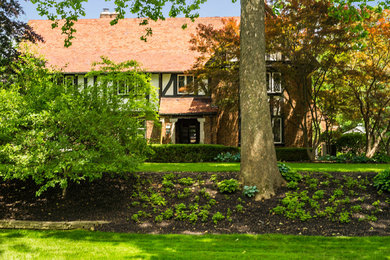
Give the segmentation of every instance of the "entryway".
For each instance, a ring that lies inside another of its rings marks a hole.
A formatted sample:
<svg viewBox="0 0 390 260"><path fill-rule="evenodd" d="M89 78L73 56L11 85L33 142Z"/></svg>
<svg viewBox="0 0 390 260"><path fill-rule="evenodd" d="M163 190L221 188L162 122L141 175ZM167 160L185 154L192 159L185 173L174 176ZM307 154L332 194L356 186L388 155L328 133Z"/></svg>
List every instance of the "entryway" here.
<svg viewBox="0 0 390 260"><path fill-rule="evenodd" d="M200 140L200 124L197 119L179 119L176 123L176 143L187 144L198 144Z"/></svg>

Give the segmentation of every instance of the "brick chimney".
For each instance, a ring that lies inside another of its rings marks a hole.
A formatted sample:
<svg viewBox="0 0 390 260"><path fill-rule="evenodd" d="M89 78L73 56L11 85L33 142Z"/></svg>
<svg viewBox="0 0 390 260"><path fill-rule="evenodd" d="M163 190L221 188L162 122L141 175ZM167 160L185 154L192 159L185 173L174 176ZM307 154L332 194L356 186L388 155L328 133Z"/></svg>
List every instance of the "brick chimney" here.
<svg viewBox="0 0 390 260"><path fill-rule="evenodd" d="M100 18L109 18L113 19L119 14L115 12L111 12L110 13L109 8L103 8L103 10L100 14Z"/></svg>

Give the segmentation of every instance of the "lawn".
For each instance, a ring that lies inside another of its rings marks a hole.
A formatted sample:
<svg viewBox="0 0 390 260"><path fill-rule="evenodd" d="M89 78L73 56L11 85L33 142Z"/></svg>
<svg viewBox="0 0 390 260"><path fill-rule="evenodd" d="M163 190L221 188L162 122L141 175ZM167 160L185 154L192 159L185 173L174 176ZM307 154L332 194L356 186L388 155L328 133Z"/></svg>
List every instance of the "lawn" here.
<svg viewBox="0 0 390 260"><path fill-rule="evenodd" d="M98 258L109 259L129 258L142 259L228 259L236 258L245 259L275 259L279 258L286 259L348 259L353 258L390 259L390 237L328 237L277 235L201 235L197 236L183 235L156 235L111 233L79 231L38 231L16 230L0 230L0 259L64 259L94 259Z"/></svg>
<svg viewBox="0 0 390 260"><path fill-rule="evenodd" d="M144 172L232 172L240 170L240 163L217 163L211 162L209 163L145 163L140 167L139 171Z"/></svg>
<svg viewBox="0 0 390 260"><path fill-rule="evenodd" d="M144 172L223 172L240 171L240 163L145 163L141 166L139 171ZM285 163L290 167L295 170L304 171L312 171L319 172L323 171L332 172L378 172L390 168L390 164L354 164L332 163Z"/></svg>

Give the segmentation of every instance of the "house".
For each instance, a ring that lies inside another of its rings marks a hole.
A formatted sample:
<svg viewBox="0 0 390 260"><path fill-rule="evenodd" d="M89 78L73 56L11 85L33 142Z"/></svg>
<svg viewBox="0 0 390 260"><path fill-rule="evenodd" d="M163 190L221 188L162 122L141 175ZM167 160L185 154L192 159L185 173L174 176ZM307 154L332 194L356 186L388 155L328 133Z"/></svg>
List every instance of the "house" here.
<svg viewBox="0 0 390 260"><path fill-rule="evenodd" d="M93 78L84 78L85 74L90 71L92 62L99 61L102 55L116 62L120 62L128 60L136 60L146 72L151 73L151 84L158 88L160 105L159 112L161 125L156 125L152 122L146 122L146 138L157 143L202 143L232 145L239 145L239 120L238 113L223 112L214 105L211 98L203 93L192 94L186 93L185 86L193 81L193 76L184 73L191 69L199 53L190 50L190 42L191 34L196 34L196 28L198 24L212 24L215 28L224 26L220 17L204 17L196 19L194 23L185 18L169 18L164 21L150 22L153 34L146 42L140 40L141 36L145 34L145 26L139 26L141 19L122 19L116 26L111 26L109 22L115 14L104 10L99 19L81 19L74 25L77 32L69 48L64 47L64 36L59 29L52 29L50 20L30 20L29 25L44 38L44 42L37 43L35 49L48 60L49 65L61 68L65 74L65 80L86 86L93 84ZM286 146L301 146L303 141L298 129L290 124L290 112L284 108L273 106L273 123L275 144ZM280 73L269 71L267 75L267 84L270 100L282 100L281 96L283 91ZM183 23L188 25L186 29L182 29ZM118 90L118 94L127 94L121 90Z"/></svg>

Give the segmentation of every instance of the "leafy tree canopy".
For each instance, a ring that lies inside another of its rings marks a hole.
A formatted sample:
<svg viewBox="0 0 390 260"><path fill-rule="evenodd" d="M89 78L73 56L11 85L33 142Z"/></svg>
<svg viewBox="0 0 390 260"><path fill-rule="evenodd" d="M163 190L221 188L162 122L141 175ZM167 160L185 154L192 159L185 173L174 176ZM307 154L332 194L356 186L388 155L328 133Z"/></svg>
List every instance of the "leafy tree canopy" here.
<svg viewBox="0 0 390 260"><path fill-rule="evenodd" d="M88 76L96 76L96 82L87 84L76 84L73 78L69 78L60 73L51 71L44 67L45 62L27 53L19 58L12 66L16 74L12 75L12 87L0 88L0 160L5 166L0 175L7 179L31 179L40 186L38 195L49 187L60 186L65 190L69 181L78 182L84 180L90 181L102 177L103 173L119 174L133 171L145 160L148 149L143 130L146 118L152 120L156 118L156 90L150 85L148 75L142 73L136 62L132 61L116 64L104 58ZM117 94L124 88L126 96Z"/></svg>
<svg viewBox="0 0 390 260"><path fill-rule="evenodd" d="M340 66L335 67L327 78L327 83L332 87L337 90L337 96L342 98L343 102L339 108L344 117L351 120L364 123L366 142L366 157L372 157L378 151L380 143L388 139L390 128L390 123L389 119L390 113L390 48L389 44L390 38L390 33L389 12L386 11L380 14L372 14L370 18L365 20L363 27L367 32L367 36L359 41L359 48L353 48L348 52L343 53L338 57ZM363 43L364 48L360 48L360 43Z"/></svg>
<svg viewBox="0 0 390 260"><path fill-rule="evenodd" d="M217 29L210 25L199 24L197 28L197 34L192 36L191 42L193 51L197 51L200 55L197 59L191 72L197 80L193 86L189 86L189 92L195 92L200 89L205 93L214 97L214 102L221 108L227 111L237 111L239 107L239 71L240 49L240 44L239 21L233 18L223 20L224 27Z"/></svg>
<svg viewBox="0 0 390 260"><path fill-rule="evenodd" d="M23 13L23 11L18 0L4 0L0 2L0 66L3 66L10 63L12 60L18 56L18 52L16 48L18 44L23 40L28 40L34 42L38 40L42 40L42 38L34 32L30 26L23 22L18 21L18 17Z"/></svg>

